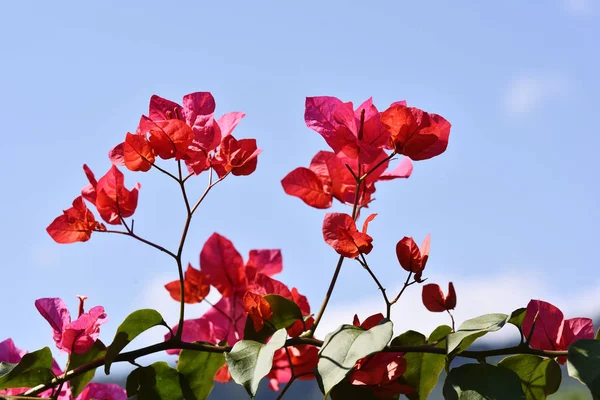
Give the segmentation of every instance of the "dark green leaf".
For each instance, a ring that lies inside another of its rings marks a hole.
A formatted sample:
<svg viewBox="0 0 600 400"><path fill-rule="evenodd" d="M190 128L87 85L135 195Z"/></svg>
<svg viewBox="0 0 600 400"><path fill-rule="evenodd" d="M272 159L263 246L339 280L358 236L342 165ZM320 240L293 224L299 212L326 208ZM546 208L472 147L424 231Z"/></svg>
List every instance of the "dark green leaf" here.
<svg viewBox="0 0 600 400"><path fill-rule="evenodd" d="M0 390L11 388L32 387L49 381L55 377L52 371L52 356L50 348L46 347L42 349L31 353L25 354L18 364L13 364L3 363L1 370L3 374L0 377Z"/></svg>
<svg viewBox="0 0 600 400"><path fill-rule="evenodd" d="M141 367L131 372L127 379L126 387L128 398L137 395L139 399L148 400L184 400L184 396L182 391L179 373L165 362L156 362L146 367Z"/></svg>
<svg viewBox="0 0 600 400"><path fill-rule="evenodd" d="M353 385L346 380L343 380L332 389L330 394L332 400L396 400L399 396L397 395L393 397L378 397L374 394L372 390L364 386Z"/></svg>
<svg viewBox="0 0 600 400"><path fill-rule="evenodd" d="M276 331L283 328L287 328L294 324L297 321L303 319L302 312L295 302L278 295L271 294L263 297L270 304L272 313L272 318L265 323L263 329L259 332L255 332L251 317L247 319L244 331L244 338L247 340L252 340L264 343Z"/></svg>
<svg viewBox="0 0 600 400"><path fill-rule="evenodd" d="M418 400L427 398L437 383L440 374L444 367L445 355L429 353L411 353L404 354L404 358L407 362L407 369L403 376L407 384L415 389L416 393L406 396L412 400ZM449 326L444 325L436 328L427 341L424 335L414 331L408 331L392 340L391 345L396 346L417 346L436 343L435 347L444 349L446 345L445 337L452 331Z"/></svg>
<svg viewBox="0 0 600 400"><path fill-rule="evenodd" d="M500 361L498 365L509 369L515 372L519 377L521 381L521 385L527 400L541 400L546 399L547 395L553 394L559 389L561 381L561 370L559 365L553 359L530 355L521 354L507 357Z"/></svg>
<svg viewBox="0 0 600 400"><path fill-rule="evenodd" d="M570 376L576 378L587 386L595 400L600 400L600 341L592 339L584 339L577 341L569 347L568 356L568 372Z"/></svg>
<svg viewBox="0 0 600 400"><path fill-rule="evenodd" d="M323 345L319 353L319 359L317 368L322 380L326 397L335 385L341 382L358 360L371 354L383 350L391 338L393 331L393 325L391 321L385 320L368 331L352 325L343 325L325 337Z"/></svg>
<svg viewBox="0 0 600 400"><path fill-rule="evenodd" d="M522 328L522 324L525 317L526 312L527 308L519 308L511 313L510 318L509 316L508 322L516 326L520 332Z"/></svg>
<svg viewBox="0 0 600 400"><path fill-rule="evenodd" d="M214 377L216 373L225 363L225 356L221 353L216 353L202 352L191 350L182 350L179 356L177 367L177 371L182 375L191 391L192 395L185 398L189 400L202 400L206 399L212 390L214 385Z"/></svg>
<svg viewBox="0 0 600 400"><path fill-rule="evenodd" d="M99 340L97 340L87 353L81 354L72 353L69 369L73 369L81 366L104 356L106 352L106 346ZM96 369L91 369L91 370L83 374L77 376L71 379L70 382L73 397L77 397L83 389L93 378L95 374Z"/></svg>
<svg viewBox="0 0 600 400"><path fill-rule="evenodd" d="M518 375L509 369L487 364L466 364L460 367L452 369L446 379L443 389L443 395L446 400L525 400L525 395L521 387L521 383Z"/></svg>
<svg viewBox="0 0 600 400"><path fill-rule="evenodd" d="M287 333L285 329L280 329L272 335L270 341L266 344L250 340L241 340L234 345L230 353L225 353L225 358L231 375L234 381L243 386L252 398L255 396L261 379L269 373L272 367L274 352L284 346L287 337Z"/></svg>
<svg viewBox="0 0 600 400"><path fill-rule="evenodd" d="M597 340L600 340L600 328L599 328L595 336L596 341Z"/></svg>
<svg viewBox="0 0 600 400"><path fill-rule="evenodd" d="M465 350L478 338L489 332L497 331L505 325L508 319L507 314L488 314L465 321L461 324L456 332L448 335L448 349L447 347L448 354L457 354Z"/></svg>
<svg viewBox="0 0 600 400"><path fill-rule="evenodd" d="M155 326L162 325L167 326L160 313L152 309L142 309L131 313L118 328L115 338L107 350L105 358L105 372L108 376L110 372L110 367L112 363L116 358L122 349L128 345L133 339L143 332Z"/></svg>

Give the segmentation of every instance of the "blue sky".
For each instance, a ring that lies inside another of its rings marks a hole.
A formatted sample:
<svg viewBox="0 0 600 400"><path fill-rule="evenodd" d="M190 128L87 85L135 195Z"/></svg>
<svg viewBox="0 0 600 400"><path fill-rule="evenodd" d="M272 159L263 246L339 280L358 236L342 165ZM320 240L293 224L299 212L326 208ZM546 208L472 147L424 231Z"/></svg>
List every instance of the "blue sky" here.
<svg viewBox="0 0 600 400"><path fill-rule="evenodd" d="M170 258L128 238L97 234L85 244L56 245L44 229L67 206L86 183L81 167L85 162L100 176L110 167L106 152L134 128L154 93L178 102L185 93L210 90L217 100L217 113L244 111L248 114L236 131L238 137L255 137L263 150L256 173L249 177L233 177L217 187L198 211L184 255L197 267L202 243L215 231L231 239L245 256L251 248L282 248L285 268L279 278L308 296L315 311L319 306L338 256L320 238L323 214L284 194L279 182L291 169L307 165L316 151L328 148L320 136L304 126L304 97L325 94L360 103L371 95L381 110L397 99L446 117L453 125L448 151L439 158L417 163L410 180L379 183L372 210L380 214L370 227L376 245L369 262L389 288L397 288L405 278L394 254L395 243L405 235L420 241L430 231L433 243L426 276L444 286L452 279L458 292L458 320L483 312L509 312L537 295L572 313L600 312L597 248L600 217L597 150L600 144L596 119L600 89L598 48L600 4L593 0L553 0L545 2L370 2L344 1L264 2L194 1L171 4L149 0L121 2L11 2L4 6L0 26L3 55L0 65L0 112L3 122L3 154L0 171L3 187L0 240L4 301L0 302L0 338L13 337L17 345L30 350L52 344L50 329L32 305L36 297L62 297L76 310L76 294L89 295L88 306L104 304L110 319L101 336L107 342L122 319L137 307L157 307L175 322L174 307L162 285L177 276ZM176 186L160 174L127 173L126 184L142 183L135 225L140 235L174 248L183 225L183 209ZM358 265L345 264L333 301L330 321L345 321L354 313L381 306L378 292ZM446 321L443 316L428 314L418 300L419 290L415 290L393 314L400 325L429 327ZM202 192L207 178L193 180L192 197ZM198 317L202 305L188 314Z"/></svg>

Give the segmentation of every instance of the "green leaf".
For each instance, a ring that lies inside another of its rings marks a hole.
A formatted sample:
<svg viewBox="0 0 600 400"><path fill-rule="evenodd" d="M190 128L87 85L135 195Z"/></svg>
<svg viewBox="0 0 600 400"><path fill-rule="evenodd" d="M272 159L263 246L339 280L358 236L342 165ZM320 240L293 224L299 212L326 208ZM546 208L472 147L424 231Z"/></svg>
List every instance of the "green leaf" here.
<svg viewBox="0 0 600 400"><path fill-rule="evenodd" d="M507 314L486 314L463 322L455 333L451 333L448 337L448 346L447 350L448 354L454 353L454 355L466 350L475 340L489 332L497 331L505 325L508 319Z"/></svg>
<svg viewBox="0 0 600 400"><path fill-rule="evenodd" d="M107 350L105 358L105 372L108 376L110 372L110 367L112 363L116 358L122 349L128 345L135 337L147 330L155 326L162 325L168 327L160 314L156 311L152 309L142 309L134 312L127 316L123 323L118 327L116 335L113 341Z"/></svg>
<svg viewBox="0 0 600 400"><path fill-rule="evenodd" d="M77 354L73 352L71 356L71 360L69 365L69 369L73 369L81 366L102 357L106 354L106 346L98 339L86 354ZM73 397L77 397L83 389L94 377L96 369L91 369L91 370L83 374L77 376L71 379L70 383Z"/></svg>
<svg viewBox="0 0 600 400"><path fill-rule="evenodd" d="M570 376L577 379L583 383L589 388L594 400L600 400L600 341L592 339L585 339L577 341L569 347L568 354L568 372Z"/></svg>
<svg viewBox="0 0 600 400"><path fill-rule="evenodd" d="M271 306L272 315L271 319L265 322L263 329L259 332L255 332L251 317L247 319L244 331L244 338L248 340L252 340L264 343L275 332L280 329L289 327L299 320L303 319L302 313L298 305L293 301L278 295L271 294L263 297Z"/></svg>
<svg viewBox="0 0 600 400"><path fill-rule="evenodd" d="M543 358L538 356L521 354L507 357L500 361L498 365L513 371L518 375L521 381L521 385L527 400L543 400L549 395L555 393L559 389L561 381L561 369L557 362L549 358Z"/></svg>
<svg viewBox="0 0 600 400"><path fill-rule="evenodd" d="M379 397L374 394L372 389L364 386L354 385L345 380L338 384L332 389L330 394L332 400L396 400L399 396L397 395L393 397Z"/></svg>
<svg viewBox="0 0 600 400"><path fill-rule="evenodd" d="M449 400L525 400L526 398L521 387L521 382L518 375L514 372L506 368L484 364L466 364L460 367L452 369L446 379L443 390L444 399Z"/></svg>
<svg viewBox="0 0 600 400"><path fill-rule="evenodd" d="M407 396L409 399L414 400L426 399L437 383L440 374L444 367L445 355L428 353L411 353L405 353L404 358L407 362L407 369L403 376L407 384L415 389L416 393ZM427 341L424 335L414 331L408 331L392 340L391 346L417 346L436 343L435 347L444 349L446 346L446 337L451 331L450 326L442 325L434 330Z"/></svg>
<svg viewBox="0 0 600 400"><path fill-rule="evenodd" d="M230 353L225 353L225 358L231 375L234 381L243 386L252 398L255 396L261 379L269 373L272 367L274 352L284 346L287 337L287 333L285 329L280 329L272 335L271 340L266 344L250 340L241 340L234 345Z"/></svg>
<svg viewBox="0 0 600 400"><path fill-rule="evenodd" d="M527 308L520 308L512 312L507 322L510 323L515 326L520 330L518 331L522 331L522 324L525 317L526 312Z"/></svg>
<svg viewBox="0 0 600 400"><path fill-rule="evenodd" d="M0 370L2 374L0 377L0 390L11 388L32 387L49 381L55 377L52 371L52 354L47 346L42 349L31 353L25 354L18 364L14 364L2 363Z"/></svg>
<svg viewBox="0 0 600 400"><path fill-rule="evenodd" d="M600 328L599 328L595 336L596 341L597 340L600 340Z"/></svg>
<svg viewBox="0 0 600 400"><path fill-rule="evenodd" d="M201 352L192 350L182 350L180 354L177 366L177 370L183 377L192 393L192 396L185 396L191 400L202 400L206 399L212 390L214 385L214 377L216 373L225 363L225 356L220 353Z"/></svg>
<svg viewBox="0 0 600 400"><path fill-rule="evenodd" d="M393 325L391 321L384 320L369 330L365 330L361 328L351 325L343 325L326 336L322 347L319 353L319 358L317 368L318 372L322 378L324 391L327 397L332 388L342 381L358 360L369 355L380 351L385 348L392 336L393 330Z"/></svg>
<svg viewBox="0 0 600 400"><path fill-rule="evenodd" d="M137 395L139 399L150 400L184 400L185 398L181 386L180 377L179 373L165 362L156 362L146 367L141 367L131 372L127 379L126 387L128 398Z"/></svg>

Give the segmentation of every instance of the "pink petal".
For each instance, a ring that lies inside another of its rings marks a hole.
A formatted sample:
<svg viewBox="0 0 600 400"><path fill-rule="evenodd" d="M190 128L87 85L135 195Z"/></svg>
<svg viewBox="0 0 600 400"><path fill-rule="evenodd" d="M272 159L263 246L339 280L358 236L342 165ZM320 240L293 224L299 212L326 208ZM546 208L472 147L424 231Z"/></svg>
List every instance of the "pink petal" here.
<svg viewBox="0 0 600 400"><path fill-rule="evenodd" d="M20 349L15 346L13 340L10 338L0 342L0 362L4 362L14 364L20 362L22 356L26 354L26 351Z"/></svg>
<svg viewBox="0 0 600 400"><path fill-rule="evenodd" d="M217 123L221 129L221 133L222 137L230 135L235 128L246 114L243 112L230 112L223 115L218 119Z"/></svg>
<svg viewBox="0 0 600 400"><path fill-rule="evenodd" d="M53 329L53 338L59 349L63 349L61 342L62 342L62 335L65 328L71 321L70 314L63 300L59 298L43 298L35 301L35 306L42 316L46 319Z"/></svg>
<svg viewBox="0 0 600 400"><path fill-rule="evenodd" d="M528 304L525 317L522 326L522 331L526 339L530 334L533 326L533 331L530 342L531 347L540 350L557 350L560 346L560 338L563 327L564 316L562 312L556 307L549 303L539 300L531 300ZM535 318L535 326L533 324Z"/></svg>
<svg viewBox="0 0 600 400"><path fill-rule="evenodd" d="M380 181L391 180L399 178L409 178L413 171L413 166L412 162L409 157L404 157L396 167L392 171L387 171L381 175L378 179Z"/></svg>

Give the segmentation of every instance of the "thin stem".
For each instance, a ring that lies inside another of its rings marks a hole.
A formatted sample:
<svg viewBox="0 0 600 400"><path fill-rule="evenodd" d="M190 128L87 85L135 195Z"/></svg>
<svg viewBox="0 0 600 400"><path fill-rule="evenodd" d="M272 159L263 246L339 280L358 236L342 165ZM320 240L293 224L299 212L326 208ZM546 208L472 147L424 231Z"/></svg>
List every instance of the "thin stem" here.
<svg viewBox="0 0 600 400"><path fill-rule="evenodd" d="M336 284L345 257L340 255L339 259L337 264L328 289L322 304L316 316L313 324L307 334L308 337L312 337L323 316Z"/></svg>
<svg viewBox="0 0 600 400"><path fill-rule="evenodd" d="M451 312L449 311L451 310L446 310L449 315L451 319L451 322L452 332L455 332L455 321L453 316Z"/></svg>
<svg viewBox="0 0 600 400"><path fill-rule="evenodd" d="M135 350L119 354L113 362L131 362L141 357L167 350L178 349L191 350L214 353L223 353L232 351L232 346L221 346L202 343L187 343L174 338L173 339ZM547 357L557 357L569 355L567 350L554 351L533 349L523 345L486 350L466 350L456 355L461 358L480 359L488 357L515 354L529 354ZM39 385L22 394L26 396L34 396L52 387L104 365L104 356L95 360L69 371L65 372L64 377L55 378L45 384ZM382 351L389 352L416 353L427 353L447 355L446 349L429 344L418 346L389 346ZM304 344L321 347L324 341L312 338L297 337L286 340L285 346L296 346Z"/></svg>
<svg viewBox="0 0 600 400"><path fill-rule="evenodd" d="M182 193L185 203L186 203L187 215L180 241L177 253L175 257L177 265L180 283L180 289L182 294L180 297L180 311L178 327L176 337L181 340L183 329L185 313L184 288L184 278L182 256L183 250L189 229L194 213L213 187L224 179L229 175L229 172L224 175L216 181L212 182L212 168L209 173L209 184L200 198L195 205L191 209L187 199L187 195L183 181L179 180ZM179 168L180 172L181 175L181 168ZM181 167L180 162L179 165Z"/></svg>
<svg viewBox="0 0 600 400"><path fill-rule="evenodd" d="M417 281L409 282L412 276L412 272L409 272L409 273L405 282L402 288L398 294L392 301L391 303L392 305L396 303L400 298L408 286L409 286L415 283Z"/></svg>
<svg viewBox="0 0 600 400"><path fill-rule="evenodd" d="M300 374L292 376L291 378L286 384L282 390L277 397L276 400L281 400L294 381L298 378L305 376L315 374L312 372L305 372Z"/></svg>
<svg viewBox="0 0 600 400"><path fill-rule="evenodd" d="M360 253L360 257L363 262L359 261L363 267L369 274L372 278L378 287L381 292L386 305L386 319L390 319L391 308L392 304L387 297L386 290L380 282L376 276L370 268L363 253Z"/></svg>
<svg viewBox="0 0 600 400"><path fill-rule="evenodd" d="M361 180L367 179L365 178L372 173L378 168L386 162L390 161L396 154L395 152L392 152L389 156L382 160L369 170L362 176L361 177L359 172L359 175Z"/></svg>
<svg viewBox="0 0 600 400"><path fill-rule="evenodd" d="M143 238L136 234L132 232L126 232L114 230L96 230L95 232L111 233L129 236L152 247L153 247L165 253L174 258L177 256L172 252L163 247Z"/></svg>
<svg viewBox="0 0 600 400"><path fill-rule="evenodd" d="M166 170L153 163L151 163L151 166L170 177L176 181L179 181L179 179L175 176Z"/></svg>

